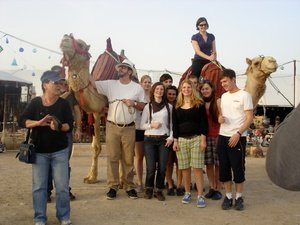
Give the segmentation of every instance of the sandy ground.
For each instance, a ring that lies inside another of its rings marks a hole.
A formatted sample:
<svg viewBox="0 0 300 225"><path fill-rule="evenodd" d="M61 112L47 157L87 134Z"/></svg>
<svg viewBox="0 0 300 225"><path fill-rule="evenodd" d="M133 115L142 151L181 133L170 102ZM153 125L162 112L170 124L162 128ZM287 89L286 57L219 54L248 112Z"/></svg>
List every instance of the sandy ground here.
<svg viewBox="0 0 300 225"><path fill-rule="evenodd" d="M106 158L105 153L101 153L99 160L99 182L95 184L83 184L83 178L88 172L91 161L91 154L89 145L76 145L75 152L71 160L72 169L71 182L72 189L77 199L71 203L71 217L74 225L130 225L134 224L141 225L156 225L160 224L179 225L193 225L197 224L216 225L235 225L239 224L248 225L253 224L258 225L262 224L267 225L300 225L300 192L292 192L286 191L272 184L266 174L264 166L265 162L265 158L257 158L247 157L246 162L246 177L247 177L245 193L245 210L241 212L233 209L226 211L220 209L221 201L207 200L207 207L203 209L197 208L195 204L195 199L196 193L193 191L193 203L186 205L181 204L181 197L174 196L171 197L167 196L166 202L160 202L156 199L146 200L142 198L135 200L129 199L123 190L120 190L116 200L109 201L105 199L106 187ZM31 166L22 163L15 159L16 151L9 151L0 154L0 225L26 225L33 224L33 214L31 192ZM48 206L48 225L58 225L59 223L55 216L55 197L52 202ZM207 178L205 181L207 191Z"/></svg>

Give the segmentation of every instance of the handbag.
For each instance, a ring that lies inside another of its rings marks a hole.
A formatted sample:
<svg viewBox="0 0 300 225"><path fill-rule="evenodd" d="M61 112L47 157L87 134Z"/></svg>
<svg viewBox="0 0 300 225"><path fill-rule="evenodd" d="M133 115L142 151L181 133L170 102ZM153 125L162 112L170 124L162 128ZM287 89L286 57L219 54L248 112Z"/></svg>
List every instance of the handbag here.
<svg viewBox="0 0 300 225"><path fill-rule="evenodd" d="M28 164L32 164L35 163L36 154L35 150L35 146L31 143L29 143L30 131L30 129L28 129L27 133L26 140L20 144L19 151L16 156L19 160L20 161Z"/></svg>

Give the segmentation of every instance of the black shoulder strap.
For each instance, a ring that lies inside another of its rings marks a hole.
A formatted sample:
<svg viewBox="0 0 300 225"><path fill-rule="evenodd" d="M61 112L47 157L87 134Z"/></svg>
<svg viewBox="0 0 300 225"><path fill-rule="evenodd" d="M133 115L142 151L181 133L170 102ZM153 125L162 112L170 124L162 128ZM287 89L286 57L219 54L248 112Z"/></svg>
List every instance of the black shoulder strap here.
<svg viewBox="0 0 300 225"><path fill-rule="evenodd" d="M166 106L168 114L168 122L167 127L170 129L171 118L170 113L170 109L169 104L170 103L166 102Z"/></svg>
<svg viewBox="0 0 300 225"><path fill-rule="evenodd" d="M29 141L31 129L28 129L25 142L28 143L29 143Z"/></svg>
<svg viewBox="0 0 300 225"><path fill-rule="evenodd" d="M149 118L149 124L151 124L152 118L152 109L151 102L149 102L149 115L150 113Z"/></svg>

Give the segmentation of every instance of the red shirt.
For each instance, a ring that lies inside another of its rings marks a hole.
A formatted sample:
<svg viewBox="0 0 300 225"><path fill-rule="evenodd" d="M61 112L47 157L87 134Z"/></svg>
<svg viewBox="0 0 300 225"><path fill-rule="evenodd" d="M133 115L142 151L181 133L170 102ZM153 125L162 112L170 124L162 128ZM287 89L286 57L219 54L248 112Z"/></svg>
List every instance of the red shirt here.
<svg viewBox="0 0 300 225"><path fill-rule="evenodd" d="M206 109L206 111L208 122L208 132L207 136L210 137L217 137L219 133L220 125L218 122L213 122L212 118L210 114L209 109Z"/></svg>

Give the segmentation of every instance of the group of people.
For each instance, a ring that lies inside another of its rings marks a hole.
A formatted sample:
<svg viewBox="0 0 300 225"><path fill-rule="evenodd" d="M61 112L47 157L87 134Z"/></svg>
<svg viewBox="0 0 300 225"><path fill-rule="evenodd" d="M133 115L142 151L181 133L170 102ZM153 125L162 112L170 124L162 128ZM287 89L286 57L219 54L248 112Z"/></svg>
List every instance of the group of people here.
<svg viewBox="0 0 300 225"><path fill-rule="evenodd" d="M95 81L90 77L90 83L100 93L107 96L109 102L106 124L106 148L108 149L107 174L108 191L105 198L111 200L116 198L121 184L130 199L138 199L138 192L143 192L145 200L154 197L161 201L166 200L163 191L167 185L167 195L175 195L182 196L182 203L186 204L192 202L191 187L191 174L195 176L195 188L197 192L196 205L201 208L206 207L206 198L217 200L222 199L221 188L225 188L225 195L222 205L222 209L230 209L233 205L232 179L235 183L236 190L235 199L235 209L243 210L244 206L242 194L245 177L245 158L246 130L252 121L253 108L250 94L236 87L236 79L234 71L229 69L223 70L220 75L220 82L226 92L219 100L215 95L214 85L209 81L203 80L199 83L202 68L206 64L217 59L216 48L214 35L207 33L208 21L202 17L197 20L196 27L199 32L193 36L191 41L195 52L195 56L192 65L192 75L182 81L178 89L172 85L173 78L168 74L163 74L158 82L152 84L151 76L143 75L139 84L131 80L136 71L133 63L126 59L115 67L119 76L118 80ZM35 225L45 225L47 220L46 208L51 192L48 187L54 179L56 191L56 202L57 218L61 221L61 225L70 225L70 198L75 198L70 190L69 183L70 174L69 161L72 146L71 133L73 129L75 116L75 127L79 129L78 109L73 98L70 103L61 96L65 83L64 77L58 71L54 70L44 72L41 78L43 95L35 98L31 101L19 119L19 125L32 130L31 139L36 148L36 161L32 167L33 185L32 189ZM204 170L205 166L210 188L204 197ZM146 162L146 177L143 183L143 161L144 157ZM172 178L173 168L176 162L176 185ZM135 173L137 178L137 186L134 182ZM80 137L80 129L75 136Z"/></svg>

